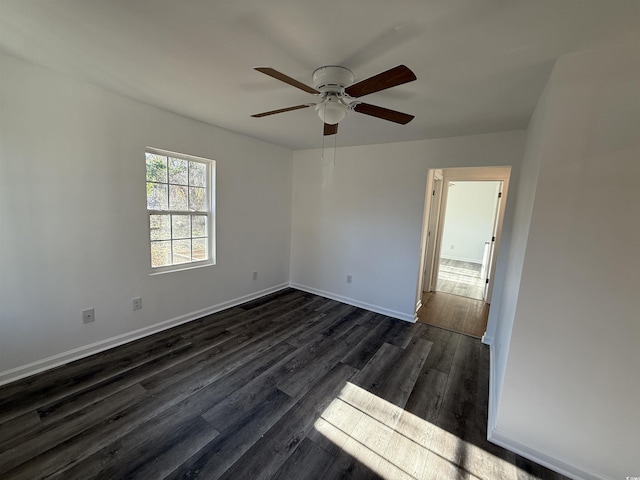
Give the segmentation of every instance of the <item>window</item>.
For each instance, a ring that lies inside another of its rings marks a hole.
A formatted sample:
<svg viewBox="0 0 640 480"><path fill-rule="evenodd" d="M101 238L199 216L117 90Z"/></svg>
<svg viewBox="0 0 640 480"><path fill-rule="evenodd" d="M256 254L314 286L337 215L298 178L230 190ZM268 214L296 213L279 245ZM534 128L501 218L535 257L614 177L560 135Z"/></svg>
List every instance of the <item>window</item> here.
<svg viewBox="0 0 640 480"><path fill-rule="evenodd" d="M152 272L170 271L192 266L209 265L214 263L212 235L213 229L213 177L215 166L215 161L195 157L152 149L147 149L145 153L146 159L146 189Z"/></svg>

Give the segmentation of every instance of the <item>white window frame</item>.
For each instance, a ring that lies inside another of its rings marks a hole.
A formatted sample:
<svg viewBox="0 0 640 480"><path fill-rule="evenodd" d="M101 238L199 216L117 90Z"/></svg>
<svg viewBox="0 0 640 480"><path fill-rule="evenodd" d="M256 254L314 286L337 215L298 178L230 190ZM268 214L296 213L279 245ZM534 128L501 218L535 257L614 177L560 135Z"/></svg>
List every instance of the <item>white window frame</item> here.
<svg viewBox="0 0 640 480"><path fill-rule="evenodd" d="M148 248L149 274L153 275L204 267L214 265L216 260L215 241L215 182L216 164L215 160L149 147L145 147L145 187L147 183L146 176L146 153L154 154L189 161L201 163L206 165L206 211L178 210L154 210L147 208L147 242ZM207 246L208 256L207 260L192 261L157 267L152 267L151 244L151 215L173 215L205 216L207 220ZM147 201L147 194L145 189L145 204ZM170 184L167 178L167 186Z"/></svg>

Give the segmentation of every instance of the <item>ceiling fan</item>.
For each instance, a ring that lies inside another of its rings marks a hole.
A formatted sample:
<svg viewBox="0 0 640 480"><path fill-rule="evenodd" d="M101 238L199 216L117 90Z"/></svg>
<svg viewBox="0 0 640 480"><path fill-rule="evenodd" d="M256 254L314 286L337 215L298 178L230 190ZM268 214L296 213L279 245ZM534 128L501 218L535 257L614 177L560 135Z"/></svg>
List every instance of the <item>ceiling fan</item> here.
<svg viewBox="0 0 640 480"><path fill-rule="evenodd" d="M319 97L319 101L315 103L308 103L252 115L252 117L259 118L267 116L310 107L314 107L319 117L324 123L324 136L337 134L339 122L343 120L350 110L400 124L408 124L415 116L362 102L356 99L363 96L416 80L415 74L405 65L400 65L354 84L354 75L349 69L339 66L324 66L315 70L313 74L313 88L286 75L270 67L256 67L255 70L295 87Z"/></svg>

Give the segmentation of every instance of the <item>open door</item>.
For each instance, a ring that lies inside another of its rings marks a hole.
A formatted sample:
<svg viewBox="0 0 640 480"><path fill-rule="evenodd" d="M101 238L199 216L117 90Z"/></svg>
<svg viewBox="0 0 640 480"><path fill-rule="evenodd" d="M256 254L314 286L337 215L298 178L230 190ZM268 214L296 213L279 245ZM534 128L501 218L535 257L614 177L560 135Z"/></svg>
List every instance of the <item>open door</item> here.
<svg viewBox="0 0 640 480"><path fill-rule="evenodd" d="M496 195L496 204L494 214L494 221L492 237L487 250L488 249L486 265L483 264L483 268L485 279L485 283L484 298L485 302L489 303L491 296L493 284L493 280L492 276L495 269L496 244L501 228L501 217L500 212L502 211L501 207L502 199L502 193L504 182L500 181L498 184Z"/></svg>
<svg viewBox="0 0 640 480"><path fill-rule="evenodd" d="M437 234L440 216L440 210L443 184L442 179L442 173L435 170L432 185L431 201L428 220L425 260L423 273L424 277L423 282L423 291L426 292L434 291L435 287L437 271L434 267L436 248Z"/></svg>

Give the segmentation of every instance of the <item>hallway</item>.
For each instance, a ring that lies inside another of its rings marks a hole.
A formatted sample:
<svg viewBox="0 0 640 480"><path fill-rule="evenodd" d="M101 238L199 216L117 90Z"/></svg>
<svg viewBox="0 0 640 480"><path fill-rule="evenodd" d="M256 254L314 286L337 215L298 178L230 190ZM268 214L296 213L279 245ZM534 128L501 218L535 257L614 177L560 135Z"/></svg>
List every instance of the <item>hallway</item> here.
<svg viewBox="0 0 640 480"><path fill-rule="evenodd" d="M485 332L488 318L489 305L483 301L443 292L423 292L422 301L422 306L418 312L418 322L423 323L481 339Z"/></svg>

